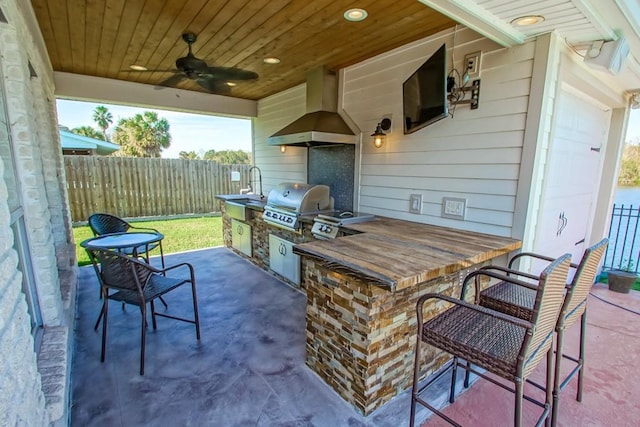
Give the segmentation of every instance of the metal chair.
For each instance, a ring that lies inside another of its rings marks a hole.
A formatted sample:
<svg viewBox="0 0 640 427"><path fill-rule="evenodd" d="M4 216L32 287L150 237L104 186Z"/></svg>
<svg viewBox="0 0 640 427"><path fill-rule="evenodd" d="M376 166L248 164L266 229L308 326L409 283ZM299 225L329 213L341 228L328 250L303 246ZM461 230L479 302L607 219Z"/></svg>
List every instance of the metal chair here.
<svg viewBox="0 0 640 427"><path fill-rule="evenodd" d="M599 265L606 251L609 240L605 238L596 244L586 249L579 264L570 264L576 270L572 282L566 285L566 294L555 329L557 335L551 424L555 426L557 421L559 402L559 392L565 388L573 377L578 374L577 400L582 401L582 394L584 370L586 314L587 297L594 283L598 270ZM527 320L532 319L536 290L535 285L522 286L507 282L501 282L477 294L476 300L479 305ZM564 331L573 325L580 318L580 333L579 354L577 359L563 353L563 345ZM512 275L517 275L537 279L536 275L529 275L513 269L515 262L524 257L531 257L551 262L551 257L526 252L513 257L506 268L495 266L484 267L483 270L497 270ZM562 357L576 363L574 369L561 381L560 372ZM468 385L468 377L464 383ZM540 385L531 383L543 389Z"/></svg>
<svg viewBox="0 0 640 427"><path fill-rule="evenodd" d="M128 232L149 232L158 233L158 230L151 228L137 227L118 217L110 214L102 213L94 213L88 217L88 224L94 235L97 236L108 234ZM122 252L133 256L140 256L149 264L149 252L158 247L160 248L162 266L164 267L164 261L161 241L148 245L123 249Z"/></svg>
<svg viewBox="0 0 640 427"><path fill-rule="evenodd" d="M551 370L553 334L562 302L570 263L570 254L565 254L549 265L539 277L532 318L525 320L447 296L431 293L421 296L416 304L417 318L417 332L412 393L410 426L414 426L416 407L418 403L424 406L453 425L460 425L420 397L426 388L451 368L452 376L449 400L453 404L455 400L456 371L458 366L474 373L505 389L515 393L514 425L520 427L522 422L522 404L524 399L544 408L537 425L541 425L550 413L551 391L548 387L545 402L540 402L524 394L524 383L546 353L547 363L546 381L549 385L553 379ZM420 353L422 343L430 344L451 354L453 358L441 371L428 380L424 386L419 387ZM451 307L423 323L423 305L430 300L439 300L451 303ZM489 270L479 270L468 275L463 282L463 288L472 280L483 276L517 284L526 282ZM497 376L514 383L514 389L475 369L469 363L477 366ZM458 359L464 359L468 363L461 363ZM476 288L480 280L475 280Z"/></svg>
<svg viewBox="0 0 640 427"><path fill-rule="evenodd" d="M110 214L102 213L94 213L88 217L88 224L94 235L99 236L107 234L130 232L149 232L158 233L158 230L153 228L137 227L118 217ZM162 241L142 246L119 249L121 252L131 256L140 257L144 259L149 265L149 252L159 246L162 269L165 265L162 245ZM99 316L95 324L94 330L98 328L101 316ZM163 305L168 308L166 301L162 298L159 298Z"/></svg>
<svg viewBox="0 0 640 427"><path fill-rule="evenodd" d="M163 269L157 269L144 262L124 254L106 249L86 248L99 280L104 297L101 315L103 317L101 362L105 361L108 314L108 301L113 300L138 306L141 312L141 340L140 375L144 375L144 368L147 302L150 306L153 329L157 329L156 316L160 316L195 324L197 340L200 340L200 331L194 270L190 264L186 263L177 264ZM171 291L185 284L191 284L194 315L193 320L155 312L154 300ZM189 274L188 278L180 278L170 277L165 274L181 267L188 269ZM116 291L110 294L109 290Z"/></svg>

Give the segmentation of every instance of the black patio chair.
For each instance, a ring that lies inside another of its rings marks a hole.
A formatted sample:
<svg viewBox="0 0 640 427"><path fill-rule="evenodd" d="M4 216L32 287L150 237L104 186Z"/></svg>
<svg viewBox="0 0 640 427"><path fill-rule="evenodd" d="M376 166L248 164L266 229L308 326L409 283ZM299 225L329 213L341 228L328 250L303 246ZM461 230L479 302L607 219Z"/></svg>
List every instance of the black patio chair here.
<svg viewBox="0 0 640 427"><path fill-rule="evenodd" d="M104 297L101 315L103 319L101 361L105 361L108 314L108 301L113 300L138 306L141 312L141 340L140 375L144 374L147 302L150 307L153 328L157 330L156 315L195 324L197 340L200 340L200 326L199 321L194 270L190 264L186 263L177 264L163 269L157 269L146 263L125 254L105 249L86 248L99 280ZM171 291L185 284L190 284L192 293L194 316L193 320L169 315L165 313L156 313L154 305L154 300ZM188 270L188 277L176 278L166 274L181 267Z"/></svg>
<svg viewBox="0 0 640 427"><path fill-rule="evenodd" d="M126 221L116 216L105 213L94 213L88 217L88 224L94 235L99 236L107 234L130 232L148 232L159 233L157 229L152 228L138 227L132 225ZM162 267L165 267L163 251L162 245L162 241L159 242L140 246L120 249L120 251L128 255L139 257L143 258L149 264L149 252L159 246ZM168 307L166 301L162 298L159 299L165 307ZM97 320L94 329L97 329L101 315Z"/></svg>
<svg viewBox="0 0 640 427"><path fill-rule="evenodd" d="M128 232L149 232L158 233L158 230L153 228L137 227L118 217L110 214L102 213L94 213L88 217L88 224L94 235L97 236L108 234ZM161 261L164 267L163 251L161 241L159 242L137 247L126 248L121 251L129 255L142 257L148 264L149 260L149 253L158 246L161 254Z"/></svg>
<svg viewBox="0 0 640 427"><path fill-rule="evenodd" d="M586 249L579 264L570 264L576 270L572 281L566 285L566 294L555 329L557 336L556 342L552 408L551 425L555 426L557 422L559 403L559 394L568 384L573 377L578 373L577 401L581 401L583 384L585 351L587 303L587 298L596 278L600 263L606 251L609 240L605 238L596 244ZM477 303L482 306L527 320L532 318L537 288L533 285L525 286L508 282L501 282L484 290L477 295ZM564 354L563 349L564 332L575 323L580 318L579 354L577 358ZM537 279L535 275L525 274L513 268L515 262L522 258L527 257L548 261L553 261L550 257L533 253L526 252L514 256L510 261L507 268L495 266L486 266L483 270L497 270L512 276L517 275ZM577 364L561 382L561 362L563 357ZM530 382L539 388L544 389L541 385ZM464 382L468 386L468 375Z"/></svg>
<svg viewBox="0 0 640 427"><path fill-rule="evenodd" d="M541 425L549 416L551 408L551 390L548 386L544 403L524 394L524 382L546 354L547 360L546 385L552 382L553 339L554 330L562 303L570 262L570 254L565 254L549 265L540 275L531 320L525 320L451 297L433 293L426 294L420 297L416 305L417 317L417 330L411 408L411 427L415 422L416 404L421 404L453 425L460 425L420 397L426 388L450 369L452 373L449 401L454 404L457 366L462 367L515 394L514 426L520 427L522 420L522 406L524 398L544 409L536 425ZM450 353L453 357L440 372L430 378L425 385L419 387L419 376L421 356L420 352L422 343L429 344ZM465 287L473 278L478 287L479 277L484 276L516 284L525 282L488 270L479 270L469 274L462 283ZM423 305L430 300L447 301L451 307L423 323ZM477 366L494 375L514 383L515 390L472 366ZM459 359L467 361L462 364Z"/></svg>

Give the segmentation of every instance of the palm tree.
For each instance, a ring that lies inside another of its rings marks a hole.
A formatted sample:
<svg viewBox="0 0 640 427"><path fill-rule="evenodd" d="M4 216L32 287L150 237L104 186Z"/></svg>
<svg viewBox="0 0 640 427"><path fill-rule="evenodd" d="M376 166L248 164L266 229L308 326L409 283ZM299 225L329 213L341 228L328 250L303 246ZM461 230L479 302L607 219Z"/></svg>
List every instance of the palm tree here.
<svg viewBox="0 0 640 427"><path fill-rule="evenodd" d="M75 134L95 139L102 140L107 140L104 138L104 134L90 126L82 126L75 128L71 129L71 132Z"/></svg>
<svg viewBox="0 0 640 427"><path fill-rule="evenodd" d="M146 111L142 114L137 114L133 117L120 120L113 132L113 141L121 146L121 148L118 153L121 156L144 157L160 157L162 149L169 148L171 141L171 136L169 130L169 124L167 120L163 118L158 118L157 113L150 111Z"/></svg>
<svg viewBox="0 0 640 427"><path fill-rule="evenodd" d="M184 151L180 151L179 156L180 159L195 160L196 160L200 159L199 155L194 151L190 151L188 152Z"/></svg>
<svg viewBox="0 0 640 427"><path fill-rule="evenodd" d="M105 141L109 141L107 136L106 131L109 125L113 123L113 118L111 114L106 107L101 105L95 108L93 116L93 119L101 130Z"/></svg>

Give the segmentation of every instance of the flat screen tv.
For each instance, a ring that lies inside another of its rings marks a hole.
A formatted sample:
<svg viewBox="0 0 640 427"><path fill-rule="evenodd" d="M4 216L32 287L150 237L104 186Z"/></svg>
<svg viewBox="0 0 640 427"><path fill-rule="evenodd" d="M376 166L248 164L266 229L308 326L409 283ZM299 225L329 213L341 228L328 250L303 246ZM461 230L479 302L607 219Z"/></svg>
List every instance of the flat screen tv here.
<svg viewBox="0 0 640 427"><path fill-rule="evenodd" d="M415 71L403 84L403 99L404 133L409 134L448 116L446 57L446 45L443 45Z"/></svg>

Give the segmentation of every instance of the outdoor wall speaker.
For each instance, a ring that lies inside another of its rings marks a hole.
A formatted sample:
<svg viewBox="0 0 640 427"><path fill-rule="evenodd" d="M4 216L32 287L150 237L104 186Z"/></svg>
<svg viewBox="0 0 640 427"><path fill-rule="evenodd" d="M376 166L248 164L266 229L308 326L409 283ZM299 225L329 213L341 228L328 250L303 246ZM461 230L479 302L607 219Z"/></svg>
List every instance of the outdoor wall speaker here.
<svg viewBox="0 0 640 427"><path fill-rule="evenodd" d="M628 57L630 49L625 38L621 36L618 40L605 42L600 41L596 41L588 51L584 58L585 63L597 69L609 71L611 74L616 75L620 72Z"/></svg>

